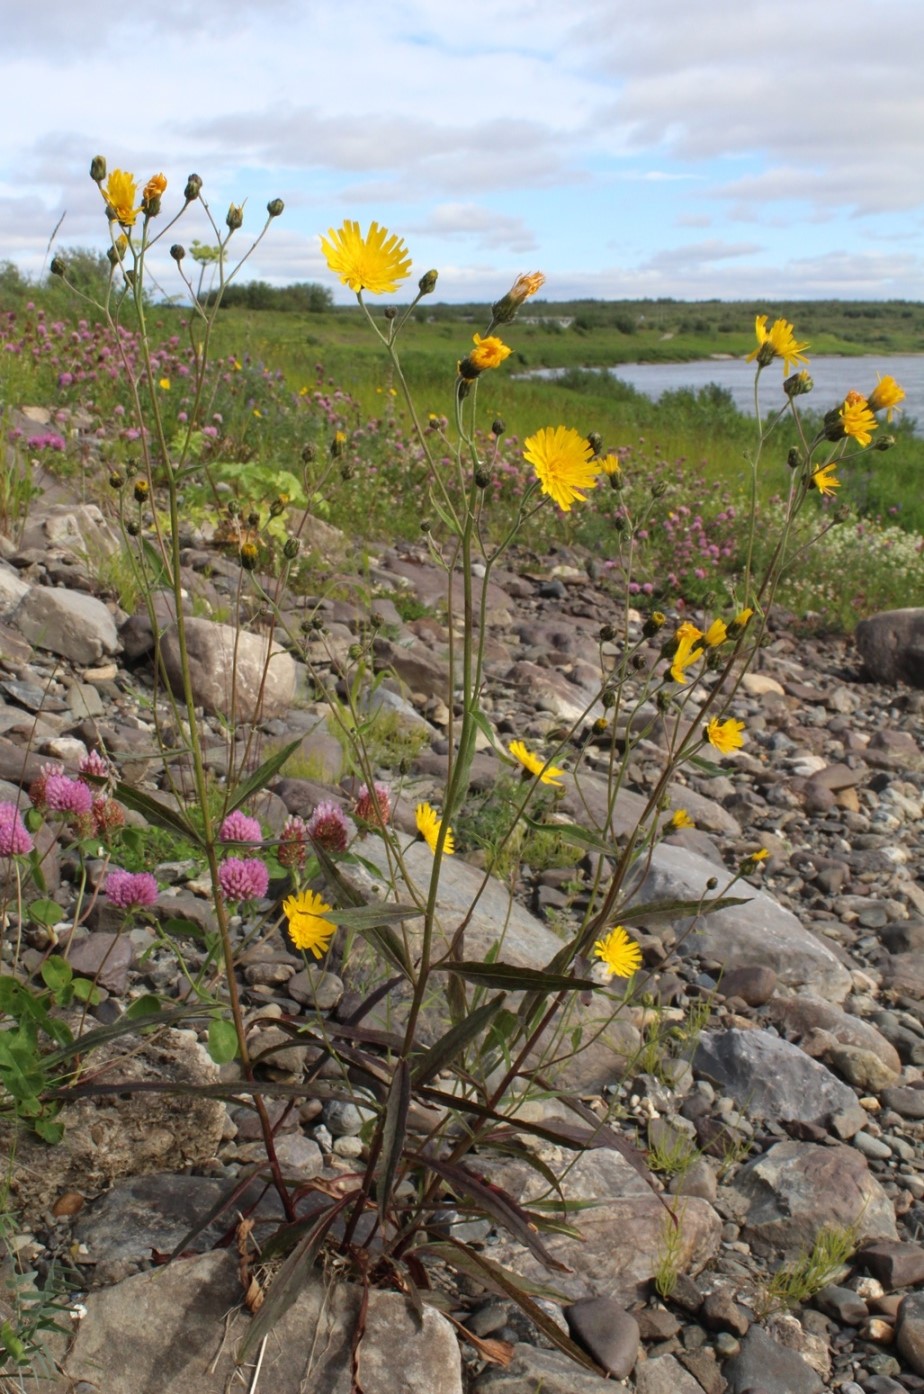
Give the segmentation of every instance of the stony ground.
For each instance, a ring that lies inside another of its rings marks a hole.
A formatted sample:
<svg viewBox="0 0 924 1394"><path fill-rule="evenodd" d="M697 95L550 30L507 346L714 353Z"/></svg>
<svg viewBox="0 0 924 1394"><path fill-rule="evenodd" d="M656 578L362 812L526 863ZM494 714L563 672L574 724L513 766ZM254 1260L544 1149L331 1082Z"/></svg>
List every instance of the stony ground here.
<svg viewBox="0 0 924 1394"><path fill-rule="evenodd" d="M605 1368L644 1394L838 1390L879 1394L924 1388L924 893L921 879L924 691L871 681L851 642L801 634L789 619L776 622L731 711L746 722L747 745L716 774L691 771L670 797L696 821L657 846L637 899L696 898L762 847L770 856L742 888L747 903L697 920L631 924L645 952L645 997L562 1072L584 1118L607 1117L660 1168L653 1188L613 1149L575 1155L545 1142L538 1155L564 1179L568 1198L595 1202L577 1218L582 1238L553 1234L547 1247L566 1269L552 1274L486 1220L464 1230L486 1255L562 1292L570 1329ZM58 1254L86 1311L57 1389L157 1390L162 1394L224 1389L232 1367L217 1358L219 1322L241 1293L230 1255L206 1252L218 1229L196 1240L201 1257L153 1267L261 1152L252 1113L217 1101L138 1095L69 1104L66 1140L55 1149L21 1138L14 1162L18 1265L41 1275ZM447 737L446 582L419 545L380 548L353 582L345 542L319 529L310 533L340 579L336 597L281 595L281 609L305 650L271 661L261 751L298 738L299 756L253 806L270 833L329 798L350 809L355 786L329 725L330 703L360 641L387 678L374 699L390 716L379 772L396 791L396 824L411 836L417 799L440 801ZM19 800L48 760L73 768L86 749L104 749L128 782L154 781L155 710L149 622L123 613L99 579L99 560L119 544L93 507L37 507L19 544L0 540L0 800ZM486 712L502 742L519 735L539 748L577 723L560 810L583 822L604 807L610 736L592 731L601 626L620 617L586 561L565 551L540 559L520 556L488 586ZM513 1342L512 1363L488 1366L467 1347L463 1362L442 1318L424 1333L384 1306L366 1341L365 1393L492 1391L496 1394L582 1394L606 1387L602 1376L575 1367L508 1303L470 1284L456 1290L454 1315L479 1337ZM241 981L255 1050L289 1043L277 1022L350 1009L358 983L338 949L314 972L285 943L270 905L267 932L247 939L254 920L241 922ZM490 879L468 933L467 953L484 954L506 920L504 959L541 968L587 892L590 859L571 867L519 868L512 913L504 886ZM183 995L176 959L144 927L120 934L120 915L99 895L70 942L70 963L103 987L95 1023L112 1021L142 992ZM221 623L239 590L240 568L191 529L184 556L197 656L197 698L206 713L213 773L227 770L228 635ZM308 1100L295 1110L277 1105L279 1157L290 1177L337 1177L362 1157L360 1109ZM328 1328L312 1387L348 1391L343 1353L349 1298L327 1305L312 1289L298 1323L268 1345L262 1376L281 1391L300 1388L309 1363L297 1333L323 1315ZM814 1295L788 1305L772 1292L771 1274L805 1256L829 1227L853 1235L852 1254ZM135 1079L215 1077L193 1029L164 1033L117 1067ZM632 825L660 771L666 727L652 710L616 810L616 833ZM163 889L156 916L209 928L214 916L196 869L176 861L157 867ZM449 861L441 906L444 928L482 883L483 852ZM69 909L78 894L75 859L51 846L45 862L49 893ZM485 1163L495 1181L531 1201L536 1174L517 1162ZM51 945L45 931L23 927L21 968L34 972ZM267 1077L294 1082L305 1068L304 1050L274 1053ZM490 790L502 767L486 740L474 764L475 792ZM569 1110L552 1100L530 1104L532 1118L559 1121ZM429 854L419 842L408 849L409 870L425 873ZM203 951L194 938L182 941L187 968L194 973ZM239 712L256 699L246 670L236 697ZM678 1225L668 1225L660 1187L677 1200ZM373 636L363 627L370 593L379 624ZM7 926L18 933L13 898L7 900ZM254 633L254 674L265 650ZM214 1336L217 1365L202 1355Z"/></svg>

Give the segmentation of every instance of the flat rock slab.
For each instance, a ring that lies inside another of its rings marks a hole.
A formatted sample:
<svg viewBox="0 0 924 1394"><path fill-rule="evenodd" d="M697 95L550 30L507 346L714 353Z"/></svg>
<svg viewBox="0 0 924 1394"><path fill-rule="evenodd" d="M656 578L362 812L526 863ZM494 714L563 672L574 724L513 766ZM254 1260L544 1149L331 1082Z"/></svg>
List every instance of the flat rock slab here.
<svg viewBox="0 0 924 1394"><path fill-rule="evenodd" d="M481 1373L474 1386L476 1394L535 1394L539 1391L543 1394L610 1394L618 1387L614 1382L581 1367L562 1352L533 1346L525 1343L517 1343L514 1348L512 1361L506 1368L490 1367ZM701 1386L696 1387L701 1394Z"/></svg>
<svg viewBox="0 0 924 1394"><path fill-rule="evenodd" d="M742 1394L748 1390L761 1390L765 1394L821 1394L825 1386L816 1372L798 1353L779 1344L759 1326L752 1326L743 1341L739 1352L726 1364L724 1372L728 1380L731 1394Z"/></svg>
<svg viewBox="0 0 924 1394"><path fill-rule="evenodd" d="M10 621L23 636L38 647L62 656L79 665L94 664L105 656L118 653L121 647L113 615L103 602L83 592L62 588L35 587L31 587L10 616Z"/></svg>
<svg viewBox="0 0 924 1394"><path fill-rule="evenodd" d="M107 1394L226 1394L226 1389L249 1386L236 1382L234 1357L251 1321L235 1309L242 1298L235 1256L223 1251L179 1261L86 1297L86 1313L64 1366L68 1382L49 1384L49 1394L64 1394L84 1379L91 1389L103 1388ZM350 1348L360 1304L360 1289L343 1284L330 1287L312 1279L275 1326L265 1347L259 1385L278 1394L351 1394ZM371 1292L365 1330L359 1350L359 1377L369 1394L401 1389L402 1394L462 1394L461 1361L455 1333L449 1322L432 1308L425 1306L422 1323L398 1293ZM256 1351L241 1374L251 1377Z"/></svg>
<svg viewBox="0 0 924 1394"><path fill-rule="evenodd" d="M892 1201L869 1170L866 1160L855 1148L788 1141L779 1143L741 1169L728 1191L733 1201L736 1196L741 1204L742 1235L758 1253L781 1252L789 1256L809 1250L823 1227L855 1227L859 1238L898 1239Z"/></svg>
<svg viewBox="0 0 924 1394"><path fill-rule="evenodd" d="M747 897L747 903L692 919L679 917L673 922L677 933L686 935L680 946L680 953L699 952L716 959L726 967L765 965L775 970L781 983L794 988L806 988L829 1001L841 1002L851 989L851 976L834 953L768 894L739 881L732 893L735 897ZM717 875L714 863L681 847L661 843L654 848L649 871L633 893L635 903L669 900L698 900L716 894L707 890L707 883ZM629 914L625 924L634 923Z"/></svg>
<svg viewBox="0 0 924 1394"><path fill-rule="evenodd" d="M188 618L185 623L190 673L194 701L210 713L239 721L266 720L286 715L295 700L297 671L293 657L264 636L236 630L231 626L197 618ZM161 641L165 669L172 689L179 696L183 691L178 638L176 628L165 631Z"/></svg>
<svg viewBox="0 0 924 1394"><path fill-rule="evenodd" d="M549 1273L545 1265L503 1234L490 1251L492 1258L528 1278L549 1285L574 1300L591 1296L607 1296L626 1306L644 1296L664 1254L666 1233L674 1227L668 1207L621 1154L601 1148L581 1154L572 1162L572 1153L551 1165L556 1172L568 1171L562 1188L569 1201L591 1201L590 1207L569 1214L569 1222L582 1233L581 1240L558 1234L543 1235L543 1243L554 1258L573 1271ZM712 1206L700 1198L684 1197L668 1200L679 1220L676 1234L678 1271L697 1273L717 1251L721 1237L721 1220ZM545 1185L528 1166L512 1162L491 1169L490 1178L526 1203Z"/></svg>
<svg viewBox="0 0 924 1394"><path fill-rule="evenodd" d="M826 1127L835 1119L839 1137L850 1137L864 1126L866 1115L858 1105L853 1091L822 1064L806 1055L802 1049L765 1030L730 1029L725 1031L702 1033L693 1058L693 1070L733 1098L754 1118L815 1123Z"/></svg>

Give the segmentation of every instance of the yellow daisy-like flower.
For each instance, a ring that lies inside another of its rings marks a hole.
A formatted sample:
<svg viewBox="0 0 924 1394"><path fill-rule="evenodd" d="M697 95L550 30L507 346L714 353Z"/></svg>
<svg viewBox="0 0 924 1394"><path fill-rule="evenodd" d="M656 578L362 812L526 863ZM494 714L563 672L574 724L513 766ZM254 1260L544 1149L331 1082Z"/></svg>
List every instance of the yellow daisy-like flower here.
<svg viewBox="0 0 924 1394"><path fill-rule="evenodd" d="M872 432L878 428L878 423L869 406L867 399L857 392L852 391L847 394L838 414L844 435L856 439L859 445L864 446L869 445Z"/></svg>
<svg viewBox="0 0 924 1394"><path fill-rule="evenodd" d="M340 230L329 229L328 239L321 237L321 247L330 270L337 274L341 282L357 293L365 289L374 294L393 293L410 272L411 260L403 240L389 232L373 221L366 236L362 237L359 222L346 220Z"/></svg>
<svg viewBox="0 0 924 1394"><path fill-rule="evenodd" d="M886 410L888 423L892 421L893 412L904 399L906 394L891 375L879 376L877 384L867 399L867 404L870 410L874 412Z"/></svg>
<svg viewBox="0 0 924 1394"><path fill-rule="evenodd" d="M558 777L565 771L543 761L538 757L530 752L524 742L517 740L510 742L508 749L511 755L531 774L537 777L542 784L562 787L562 782Z"/></svg>
<svg viewBox="0 0 924 1394"><path fill-rule="evenodd" d="M726 624L721 618L716 618L707 629L703 637L704 644L708 647L717 647L725 643L728 637L728 632Z"/></svg>
<svg viewBox="0 0 924 1394"><path fill-rule="evenodd" d="M171 383L170 378L165 376L160 379L158 383L159 388L164 391L169 391L171 387Z"/></svg>
<svg viewBox="0 0 924 1394"><path fill-rule="evenodd" d="M310 890L303 890L283 901L283 910L287 918L289 931L293 943L298 950L309 951L318 959L327 951L336 926L324 916L333 908L318 895Z"/></svg>
<svg viewBox="0 0 924 1394"><path fill-rule="evenodd" d="M834 497L837 490L840 486L840 482L835 475L836 462L830 462L813 472L811 480L812 486L818 490L822 495Z"/></svg>
<svg viewBox="0 0 924 1394"><path fill-rule="evenodd" d="M584 502L586 495L580 491L594 488L597 483L592 447L586 438L572 428L559 426L543 428L525 440L524 459L533 466L543 493L549 495L564 512L569 511L575 501Z"/></svg>
<svg viewBox="0 0 924 1394"><path fill-rule="evenodd" d="M168 181L162 172L151 177L144 187L142 196L144 206L157 198L161 197L166 190Z"/></svg>
<svg viewBox="0 0 924 1394"><path fill-rule="evenodd" d="M473 337L474 349L468 354L468 360L479 372L488 369L497 367L509 357L512 352L511 348L504 344L500 338L495 336L482 337L476 333Z"/></svg>
<svg viewBox="0 0 924 1394"><path fill-rule="evenodd" d="M430 849L431 853L435 854L441 826L441 820L435 810L427 803L422 802L416 806L416 825L418 830ZM451 829L447 828L443 849L445 855L454 855L454 841Z"/></svg>
<svg viewBox="0 0 924 1394"><path fill-rule="evenodd" d="M706 738L710 744L722 754L727 755L742 747L744 743L744 722L733 719L729 719L723 722L713 716L709 721L706 727Z"/></svg>
<svg viewBox="0 0 924 1394"><path fill-rule="evenodd" d="M675 635L677 646L671 660L670 675L676 683L685 684L686 680L685 669L703 656L704 633L690 622L685 620L678 628Z"/></svg>
<svg viewBox="0 0 924 1394"><path fill-rule="evenodd" d="M138 214L141 210L140 205L136 207L137 187L133 174L116 169L109 176L103 195L116 220L124 227L130 227L134 225Z"/></svg>
<svg viewBox="0 0 924 1394"><path fill-rule="evenodd" d="M782 318L776 320L771 327L767 329L767 315L757 315L755 322L755 331L757 339L757 346L747 357L747 362L757 359L760 366L767 366L775 357L783 360L784 374L789 374L791 367L808 361L803 352L809 347L809 343L799 343L795 340L793 325Z"/></svg>
<svg viewBox="0 0 924 1394"><path fill-rule="evenodd" d="M668 827L672 830L678 830L686 828L695 828L695 822L685 809L676 809L669 820Z"/></svg>
<svg viewBox="0 0 924 1394"><path fill-rule="evenodd" d="M630 938L623 926L617 925L603 938L595 942L594 953L602 961L608 977L629 978L642 966L642 953L637 943Z"/></svg>
<svg viewBox="0 0 924 1394"><path fill-rule="evenodd" d="M746 607L736 614L733 621L733 625L739 630L746 627L754 613L752 608Z"/></svg>
<svg viewBox="0 0 924 1394"><path fill-rule="evenodd" d="M610 453L596 462L598 470L605 475L611 477L621 473L621 465L617 455Z"/></svg>

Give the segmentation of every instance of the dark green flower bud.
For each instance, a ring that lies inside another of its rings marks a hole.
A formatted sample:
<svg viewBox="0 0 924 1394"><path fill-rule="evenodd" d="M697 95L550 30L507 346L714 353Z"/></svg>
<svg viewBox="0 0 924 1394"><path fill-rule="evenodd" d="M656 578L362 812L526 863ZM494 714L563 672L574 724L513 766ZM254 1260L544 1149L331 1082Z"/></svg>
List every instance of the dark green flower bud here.
<svg viewBox="0 0 924 1394"><path fill-rule="evenodd" d="M642 631L643 635L648 638L652 637L657 634L666 622L666 617L661 611L653 611L645 620L643 624Z"/></svg>
<svg viewBox="0 0 924 1394"><path fill-rule="evenodd" d="M438 270L432 269L424 273L421 277L418 283L418 288L421 295L426 295L432 293L436 287L438 276Z"/></svg>
<svg viewBox="0 0 924 1394"><path fill-rule="evenodd" d="M492 422L491 429L491 433L496 437L503 435L506 429L506 424L504 420L498 417Z"/></svg>
<svg viewBox="0 0 924 1394"><path fill-rule="evenodd" d="M397 309L393 306L387 306L383 311L384 318L388 321L393 321L397 316Z"/></svg>
<svg viewBox="0 0 924 1394"><path fill-rule="evenodd" d="M485 489L491 484L491 475L489 471L483 467L477 467L474 473L474 482L479 489Z"/></svg>
<svg viewBox="0 0 924 1394"><path fill-rule="evenodd" d="M587 440L595 455L599 454L601 450L603 441L602 436L599 432L593 431L587 434Z"/></svg>
<svg viewBox="0 0 924 1394"><path fill-rule="evenodd" d="M310 442L304 445L301 452L301 458L303 462L307 464L313 462L316 457L316 448L314 444Z"/></svg>
<svg viewBox="0 0 924 1394"><path fill-rule="evenodd" d="M267 212L272 219L279 216L284 212L284 201L280 198L274 198L267 203Z"/></svg>
<svg viewBox="0 0 924 1394"><path fill-rule="evenodd" d="M614 640L617 632L614 626L610 624L605 624L600 628L598 637L600 642L610 642Z"/></svg>
<svg viewBox="0 0 924 1394"><path fill-rule="evenodd" d="M658 498L663 497L667 490L667 483L664 481L657 481L652 485L651 492L653 497Z"/></svg>
<svg viewBox="0 0 924 1394"><path fill-rule="evenodd" d="M300 541L296 538L289 538L286 542L283 548L283 555L288 560L293 560L298 556L300 549Z"/></svg>
<svg viewBox="0 0 924 1394"><path fill-rule="evenodd" d="M92 158L90 165L90 176L93 181L99 184L107 178L107 165L106 158L100 154Z"/></svg>
<svg viewBox="0 0 924 1394"><path fill-rule="evenodd" d="M186 255L186 248L181 244L173 244L170 248L170 255L178 264L182 261Z"/></svg>
<svg viewBox="0 0 924 1394"><path fill-rule="evenodd" d="M800 469L804 463L802 454L796 446L790 448L787 457L787 464L790 469L795 470Z"/></svg>
<svg viewBox="0 0 924 1394"><path fill-rule="evenodd" d="M140 526L137 521L131 519L125 522L126 533L130 536L138 536L140 532Z"/></svg>
<svg viewBox="0 0 924 1394"><path fill-rule="evenodd" d="M243 205L239 206L232 203L229 207L226 217L226 226L232 231L240 229L243 223Z"/></svg>
<svg viewBox="0 0 924 1394"><path fill-rule="evenodd" d="M246 521L248 526L252 528L258 528L260 525L260 514L254 511L248 514Z"/></svg>
<svg viewBox="0 0 924 1394"><path fill-rule="evenodd" d="M269 513L271 518L275 518L280 516L285 512L287 505L286 500L278 496L271 504L269 508Z"/></svg>
<svg viewBox="0 0 924 1394"><path fill-rule="evenodd" d="M886 434L874 440L872 448L877 451L885 451L892 448L896 443L896 437L891 434Z"/></svg>
<svg viewBox="0 0 924 1394"><path fill-rule="evenodd" d="M792 398L812 392L814 385L813 378L804 370L792 375L783 381L783 390L787 397Z"/></svg>
<svg viewBox="0 0 924 1394"><path fill-rule="evenodd" d="M187 181L184 191L184 198L187 202L193 201L199 197L203 180L196 174L190 174Z"/></svg>
<svg viewBox="0 0 924 1394"><path fill-rule="evenodd" d="M710 877L706 883L706 889L711 891L717 889L718 885L718 879L715 877Z"/></svg>
<svg viewBox="0 0 924 1394"><path fill-rule="evenodd" d="M615 706L616 700L616 696L614 692L608 689L602 693L601 700L602 706L607 710L611 709Z"/></svg>
<svg viewBox="0 0 924 1394"><path fill-rule="evenodd" d="M340 474L343 482L348 482L354 477L355 471L355 466L350 462L344 462L341 467Z"/></svg>
<svg viewBox="0 0 924 1394"><path fill-rule="evenodd" d="M53 276L63 277L66 273L66 263L63 258L56 256L52 259L50 266L50 271Z"/></svg>
<svg viewBox="0 0 924 1394"><path fill-rule="evenodd" d="M424 534L429 534L432 529L432 524L429 519L422 519L420 522L420 529Z"/></svg>
<svg viewBox="0 0 924 1394"><path fill-rule="evenodd" d="M124 484L124 476L119 472L114 470L109 477L109 485L114 490L120 490Z"/></svg>
<svg viewBox="0 0 924 1394"><path fill-rule="evenodd" d="M362 645L358 643L352 643L348 649L348 656L352 661L357 661L363 657L364 650Z"/></svg>

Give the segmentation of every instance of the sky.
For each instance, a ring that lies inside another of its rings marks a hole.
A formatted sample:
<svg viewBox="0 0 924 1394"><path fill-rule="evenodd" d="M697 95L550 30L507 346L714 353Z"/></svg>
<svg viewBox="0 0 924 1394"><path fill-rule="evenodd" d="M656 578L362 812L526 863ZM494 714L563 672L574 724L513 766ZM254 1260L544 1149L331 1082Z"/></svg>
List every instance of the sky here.
<svg viewBox="0 0 924 1394"><path fill-rule="evenodd" d="M229 203L244 204L245 220L231 247L242 255L263 226L267 200L280 196L286 206L239 274L279 283L319 281L343 304L354 298L325 267L318 236L346 220L376 221L405 239L417 277L432 266L441 274L435 299L492 301L522 272L544 271L548 299L656 297L785 300L804 298L924 298L924 77L924 4L918 0L409 0L163 0L141 7L94 0L4 0L0 54L0 258L39 276L58 220L55 248L107 246L109 228L87 168L96 153L145 182L155 172L168 176L164 218L180 208L187 175L198 172L211 213L222 226ZM169 233L169 242L216 241L202 210L194 206ZM167 293L180 288L168 257L153 265Z"/></svg>

